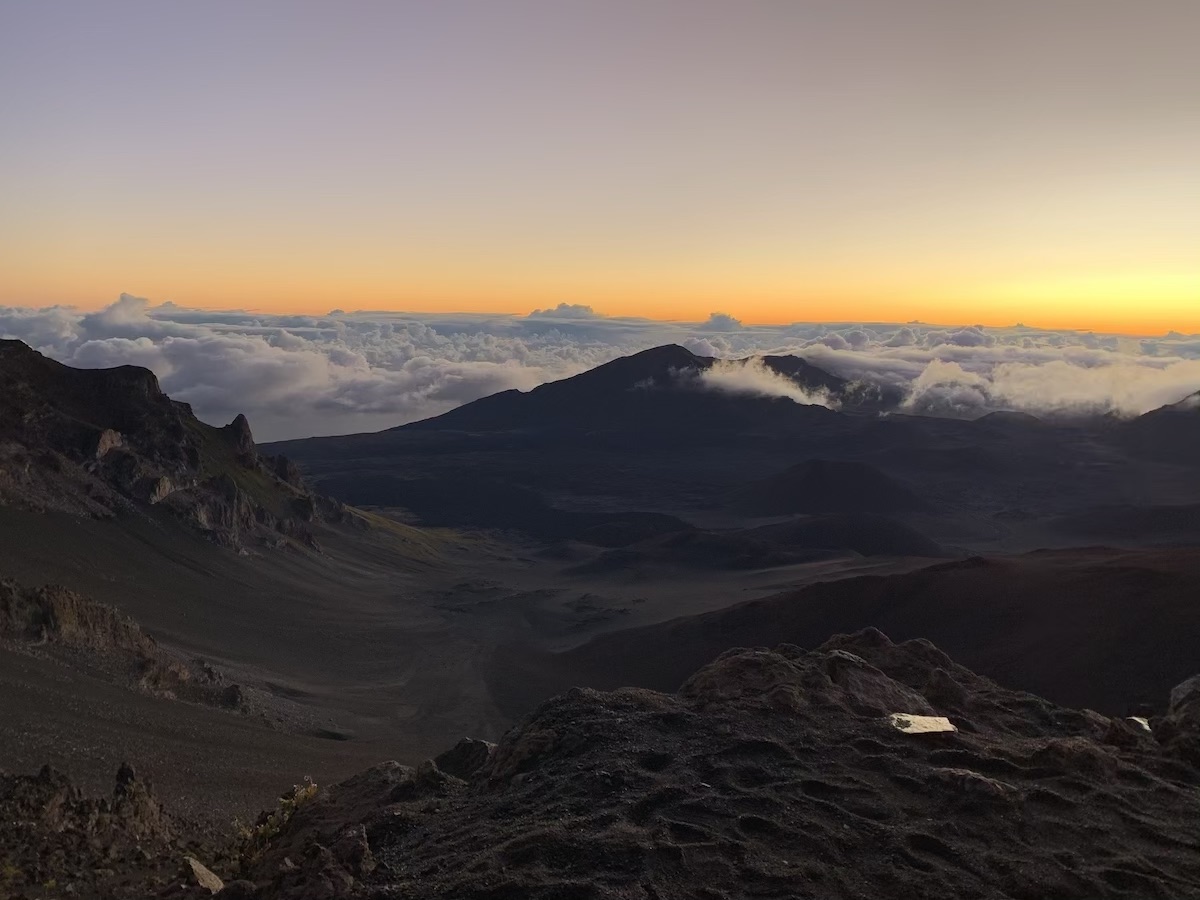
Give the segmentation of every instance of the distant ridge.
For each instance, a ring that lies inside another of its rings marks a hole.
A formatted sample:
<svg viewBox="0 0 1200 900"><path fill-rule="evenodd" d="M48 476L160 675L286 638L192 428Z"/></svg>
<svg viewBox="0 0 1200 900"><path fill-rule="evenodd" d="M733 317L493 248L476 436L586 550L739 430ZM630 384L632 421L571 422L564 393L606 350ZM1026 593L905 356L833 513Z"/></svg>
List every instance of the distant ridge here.
<svg viewBox="0 0 1200 900"><path fill-rule="evenodd" d="M696 423L696 416L721 416L731 421L753 419L754 411L781 404L794 408L802 406L787 398L760 396L724 396L715 391L698 390L689 375L698 375L718 364L717 359L697 355L675 344L656 347L610 361L578 375L541 385L528 392L509 390L464 405L440 416L399 427L407 430L501 428L523 425L547 426L590 423L601 425L627 424L661 427ZM795 356L760 356L763 365L806 391L824 391L836 397L845 393L850 383ZM737 414L732 413L735 405L741 406Z"/></svg>
<svg viewBox="0 0 1200 900"><path fill-rule="evenodd" d="M1151 411L1120 426L1123 441L1131 451L1149 458L1200 466L1200 390L1176 402Z"/></svg>

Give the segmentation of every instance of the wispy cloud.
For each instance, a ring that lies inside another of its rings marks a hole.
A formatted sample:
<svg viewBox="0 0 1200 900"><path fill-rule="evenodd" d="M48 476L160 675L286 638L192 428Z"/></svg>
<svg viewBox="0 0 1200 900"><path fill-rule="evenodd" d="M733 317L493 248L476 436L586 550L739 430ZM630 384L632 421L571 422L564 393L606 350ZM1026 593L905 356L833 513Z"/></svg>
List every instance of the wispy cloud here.
<svg viewBox="0 0 1200 900"><path fill-rule="evenodd" d="M838 403L825 392L807 391L790 379L766 367L758 357L738 360L719 359L715 364L701 372L697 378L698 385L704 389L737 395L788 398L797 403L837 408Z"/></svg>

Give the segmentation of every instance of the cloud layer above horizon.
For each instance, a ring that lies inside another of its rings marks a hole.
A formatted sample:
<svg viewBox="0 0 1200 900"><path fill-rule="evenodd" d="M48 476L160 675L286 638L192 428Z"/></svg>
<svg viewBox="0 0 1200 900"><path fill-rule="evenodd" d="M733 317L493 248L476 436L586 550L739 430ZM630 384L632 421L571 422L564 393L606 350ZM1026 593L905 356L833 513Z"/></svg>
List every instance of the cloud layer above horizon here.
<svg viewBox="0 0 1200 900"><path fill-rule="evenodd" d="M700 355L729 359L767 353L794 353L843 378L899 388L908 412L969 418L1004 408L1042 415L1139 414L1200 390L1200 335L1171 334L1150 338L1025 328L941 327L918 323L744 325L728 313L715 312L705 322L685 323L601 316L587 306L563 304L524 316L332 311L324 317L194 309L123 295L116 303L93 313L70 307L0 307L0 337L20 339L54 359L82 368L133 364L152 368L171 397L191 403L200 418L220 425L245 412L259 441L379 430L435 415L500 390L530 388L659 344L678 343ZM711 389L795 396L758 370L724 366Z"/></svg>

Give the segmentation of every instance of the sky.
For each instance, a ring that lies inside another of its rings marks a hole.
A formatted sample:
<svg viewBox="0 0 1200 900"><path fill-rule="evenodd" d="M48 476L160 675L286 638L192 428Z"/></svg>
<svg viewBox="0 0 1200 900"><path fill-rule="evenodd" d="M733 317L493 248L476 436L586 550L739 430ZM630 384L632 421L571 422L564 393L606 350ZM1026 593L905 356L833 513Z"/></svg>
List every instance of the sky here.
<svg viewBox="0 0 1200 900"><path fill-rule="evenodd" d="M567 303L608 315L701 323L716 309L750 324L925 321L1149 335L1200 331L1200 8L1196 0L463 0L313 3L306 0L190 3L49 1L0 3L0 306L101 311L123 292L189 308L251 310L268 316L323 315L334 309L519 315Z"/></svg>

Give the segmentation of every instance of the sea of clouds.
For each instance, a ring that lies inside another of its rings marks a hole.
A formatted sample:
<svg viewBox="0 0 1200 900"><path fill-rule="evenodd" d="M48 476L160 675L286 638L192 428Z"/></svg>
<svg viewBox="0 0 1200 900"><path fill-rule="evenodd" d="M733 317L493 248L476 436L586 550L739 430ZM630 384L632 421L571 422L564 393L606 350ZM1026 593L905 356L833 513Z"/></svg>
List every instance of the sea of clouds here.
<svg viewBox="0 0 1200 900"><path fill-rule="evenodd" d="M763 353L795 353L842 377L900 388L909 412L968 418L1001 408L1062 417L1107 412L1134 416L1200 391L1200 335L1169 334L1144 338L1031 328L942 327L925 324L795 324L787 326L747 326L726 313L714 313L705 322L687 323L604 316L585 306L564 304L525 315L433 314L335 310L322 317L195 309L123 295L114 304L93 313L66 306L44 308L0 307L0 337L21 339L52 358L81 368L133 364L151 368L172 397L189 402L202 419L219 424L245 412L259 441L378 430L436 415L477 398L506 389L528 390L546 381L569 376L619 356L662 344L678 343L701 355L730 359ZM826 402L824 397L805 395L760 367L724 364L705 382L710 389L789 396L798 402Z"/></svg>

